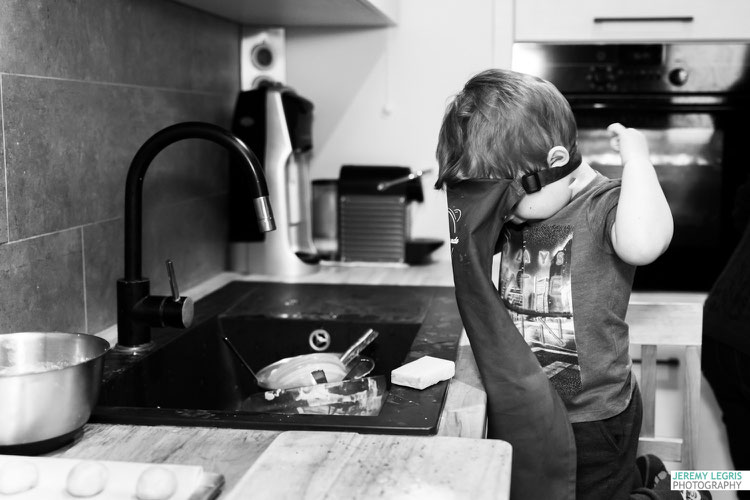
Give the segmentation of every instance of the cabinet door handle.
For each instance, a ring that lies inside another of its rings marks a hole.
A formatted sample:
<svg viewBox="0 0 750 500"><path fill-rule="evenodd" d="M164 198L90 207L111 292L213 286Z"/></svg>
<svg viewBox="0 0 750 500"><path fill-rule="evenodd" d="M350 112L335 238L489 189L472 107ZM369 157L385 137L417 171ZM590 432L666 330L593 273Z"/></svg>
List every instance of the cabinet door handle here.
<svg viewBox="0 0 750 500"><path fill-rule="evenodd" d="M653 16L651 17L596 17L593 19L594 23L630 22L634 22L638 23L643 22L675 22L690 23L694 21L694 16L665 16L661 17Z"/></svg>

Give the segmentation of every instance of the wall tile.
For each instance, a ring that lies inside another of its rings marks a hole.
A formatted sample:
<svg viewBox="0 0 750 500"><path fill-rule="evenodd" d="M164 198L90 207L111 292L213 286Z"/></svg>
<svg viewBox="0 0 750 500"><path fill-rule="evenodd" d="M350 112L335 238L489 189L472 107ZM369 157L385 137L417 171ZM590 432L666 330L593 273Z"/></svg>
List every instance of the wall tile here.
<svg viewBox="0 0 750 500"><path fill-rule="evenodd" d="M123 208L126 174L133 157L145 140L163 127L182 121L204 121L228 127L239 86L239 25L173 2L160 0L1 0L0 5L0 99L4 111L0 153L0 332L27 329L61 329L81 331L97 332L115 322L115 284L123 270ZM173 257L184 289L224 270L226 235L227 152L205 141L181 141L159 154L148 170L144 186L144 273L166 291L163 259Z"/></svg>
<svg viewBox="0 0 750 500"><path fill-rule="evenodd" d="M226 217L226 196L219 195L213 197L194 200L144 211L143 246L143 276L151 279L151 290L153 294L165 295L170 293L165 264L166 258L173 260L181 293L224 270L227 234ZM116 323L116 281L124 276L124 222L121 218L84 227L84 238L87 302L88 332L95 333Z"/></svg>
<svg viewBox="0 0 750 500"><path fill-rule="evenodd" d="M83 227L84 241L86 308L88 333L96 333L116 323L116 281L123 277L124 261L124 223L122 218L111 220L90 225Z"/></svg>
<svg viewBox="0 0 750 500"><path fill-rule="evenodd" d="M0 72L61 78L210 91L235 91L238 87L239 29L238 25L173 2L148 0L3 0L0 4Z"/></svg>
<svg viewBox="0 0 750 500"><path fill-rule="evenodd" d="M0 332L25 331L56 331L85 332L81 229L75 229L22 241L0 245L0 326Z"/></svg>
<svg viewBox="0 0 750 500"><path fill-rule="evenodd" d="M8 241L7 212L5 179L5 167L4 148L2 147L3 141L3 131L1 126L0 128L0 244L4 243ZM0 75L0 103L2 100L2 75Z"/></svg>
<svg viewBox="0 0 750 500"><path fill-rule="evenodd" d="M169 285L166 273L165 262L167 258L171 259L174 263L180 289L186 289L207 279L226 269L226 259L228 232L227 216L227 199L225 195L218 195L214 197L190 201L144 212L143 245L143 274L151 279L152 292L162 294L169 293Z"/></svg>
<svg viewBox="0 0 750 500"><path fill-rule="evenodd" d="M116 217L122 216L126 173L133 156L144 141L163 127L177 122L196 120L226 125L231 106L226 97L151 89L13 76L3 77L7 176L11 241ZM227 156L221 148L207 142L194 140L175 144L159 155L148 172L144 186L147 203L166 204L225 191Z"/></svg>

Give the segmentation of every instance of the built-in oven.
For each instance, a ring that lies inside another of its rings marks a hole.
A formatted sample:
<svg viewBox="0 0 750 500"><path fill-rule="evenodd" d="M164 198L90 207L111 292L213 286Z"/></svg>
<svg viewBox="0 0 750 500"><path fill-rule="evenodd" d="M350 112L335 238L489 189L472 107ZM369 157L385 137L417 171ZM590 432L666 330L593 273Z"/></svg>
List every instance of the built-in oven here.
<svg viewBox="0 0 750 500"><path fill-rule="evenodd" d="M608 177L620 177L622 170L619 154L612 150L606 128L614 121L641 130L647 138L656 172L671 208L675 224L674 237L668 250L658 260L636 271L634 290L656 290L705 291L710 288L737 243L741 230L733 225L731 214L739 186L747 180L750 169L750 45L733 43L615 44L596 44L586 45L517 43L513 49L513 69L542 77L556 85L571 104L579 129L579 147L585 161Z"/></svg>

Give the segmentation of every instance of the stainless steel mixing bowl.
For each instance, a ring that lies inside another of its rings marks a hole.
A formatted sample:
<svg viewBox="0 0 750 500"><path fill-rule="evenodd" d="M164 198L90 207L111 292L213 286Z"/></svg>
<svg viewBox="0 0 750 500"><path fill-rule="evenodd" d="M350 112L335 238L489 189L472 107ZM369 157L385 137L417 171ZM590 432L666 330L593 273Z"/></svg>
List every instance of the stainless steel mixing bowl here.
<svg viewBox="0 0 750 500"><path fill-rule="evenodd" d="M0 453L26 452L39 453L58 447L73 438L87 420L97 400L102 377L104 355L110 347L106 340L92 335L52 332L23 332L0 334Z"/></svg>

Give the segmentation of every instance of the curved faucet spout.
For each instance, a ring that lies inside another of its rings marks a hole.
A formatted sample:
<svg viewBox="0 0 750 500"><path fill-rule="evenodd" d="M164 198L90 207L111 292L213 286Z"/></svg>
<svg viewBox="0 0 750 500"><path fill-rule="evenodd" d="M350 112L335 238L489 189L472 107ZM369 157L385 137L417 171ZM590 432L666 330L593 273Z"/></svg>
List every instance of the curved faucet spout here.
<svg viewBox="0 0 750 500"><path fill-rule="evenodd" d="M251 150L238 138L223 128L204 122L186 122L173 125L156 133L144 143L133 158L127 175L125 199L125 277L117 282L117 307L118 345L127 348L139 348L150 343L152 326L171 326L184 328L189 327L193 319L193 305L190 297L180 297L175 285L172 296L150 296L150 281L142 276L142 191L145 174L149 166L158 153L171 144L184 139L205 139L223 146L242 161L231 163L242 169L242 173L247 179L254 205L260 230L264 232L276 229L268 196L268 190L261 164ZM169 261L170 281L174 282L174 272Z"/></svg>
<svg viewBox="0 0 750 500"><path fill-rule="evenodd" d="M238 138L227 130L212 124L200 122L185 122L170 126L156 133L144 143L133 158L127 175L125 199L125 280L140 280L142 276L142 192L144 177L147 169L157 154L170 145L181 140L194 138L208 140L223 146L243 161L231 163L242 167L250 187L255 206L260 230L266 232L276 229L268 197L268 189L261 165L254 153Z"/></svg>

